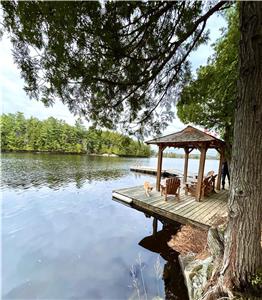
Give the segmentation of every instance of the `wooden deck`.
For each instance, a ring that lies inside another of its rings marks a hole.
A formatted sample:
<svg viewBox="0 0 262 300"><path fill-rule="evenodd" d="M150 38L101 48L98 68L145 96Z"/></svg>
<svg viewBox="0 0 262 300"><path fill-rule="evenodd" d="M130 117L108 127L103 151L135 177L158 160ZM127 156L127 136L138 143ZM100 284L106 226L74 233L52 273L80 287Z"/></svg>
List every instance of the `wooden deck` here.
<svg viewBox="0 0 262 300"><path fill-rule="evenodd" d="M131 166L130 169L130 171L142 173L154 175L157 175L157 169L155 168L144 166ZM184 177L183 176L183 172L179 170L175 169L163 169L161 172L162 176L165 173L172 175L178 176L180 178ZM188 177L191 178L195 178L196 175L197 177L197 174L195 174L191 173L193 174L188 174Z"/></svg>
<svg viewBox="0 0 262 300"><path fill-rule="evenodd" d="M174 196L169 195L167 201L164 201L164 196L159 195L161 193L154 190L149 198L146 196L142 185L137 187L126 188L113 191L113 198L136 209L144 212L150 215L160 219L178 222L182 224L189 224L194 225L203 229L207 229L211 226L218 222L218 220L227 215L227 205L228 191L226 190L221 191L203 199L201 202L197 202L193 196L185 195L183 190L181 190L179 202Z"/></svg>

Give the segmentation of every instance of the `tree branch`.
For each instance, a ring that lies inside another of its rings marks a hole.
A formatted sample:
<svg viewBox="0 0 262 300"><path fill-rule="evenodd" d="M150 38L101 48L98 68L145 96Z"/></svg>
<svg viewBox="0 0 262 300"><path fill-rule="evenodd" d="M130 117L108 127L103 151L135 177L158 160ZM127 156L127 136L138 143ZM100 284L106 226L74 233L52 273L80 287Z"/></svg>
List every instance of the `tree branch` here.
<svg viewBox="0 0 262 300"><path fill-rule="evenodd" d="M173 43L174 47L173 48L168 55L159 66L153 73L152 75L145 79L141 81L133 82L120 82L112 81L106 78L96 77L92 78L95 80L110 84L120 85L124 86L141 85L145 84L154 79L157 75L165 66L175 53L179 47L184 42L196 31L198 27L202 22L206 22L209 17L214 13L220 9L225 3L228 3L225 1L220 1L206 13L197 20L191 30L181 39L180 40Z"/></svg>

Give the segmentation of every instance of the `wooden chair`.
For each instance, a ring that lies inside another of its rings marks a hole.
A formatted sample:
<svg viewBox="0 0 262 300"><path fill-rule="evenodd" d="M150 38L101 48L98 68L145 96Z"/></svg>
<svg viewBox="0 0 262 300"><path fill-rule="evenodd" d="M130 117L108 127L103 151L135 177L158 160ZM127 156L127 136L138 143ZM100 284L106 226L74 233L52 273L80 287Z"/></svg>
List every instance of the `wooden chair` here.
<svg viewBox="0 0 262 300"><path fill-rule="evenodd" d="M201 190L201 198L204 194L204 196L208 196L213 192L215 192L215 180L217 176L217 174L215 175L210 175L205 177L202 183ZM196 196L196 191L197 183L192 183L191 185L187 184L186 183L185 191L186 189L186 193L190 193L192 196Z"/></svg>
<svg viewBox="0 0 262 300"><path fill-rule="evenodd" d="M215 192L215 182L217 175L213 170L212 170L208 172L206 176L206 177L210 177L210 181L209 179L206 185L207 190L210 190L211 193L212 191ZM211 187L212 185L212 189L211 191ZM206 192L207 194L209 193L207 192Z"/></svg>
<svg viewBox="0 0 262 300"><path fill-rule="evenodd" d="M209 176L208 176L204 178L201 189L202 190L201 192L201 196L204 195L204 196L208 196L214 191L213 176L213 175Z"/></svg>
<svg viewBox="0 0 262 300"><path fill-rule="evenodd" d="M173 195L177 196L177 197L179 201L180 187L180 179L176 177L172 177L174 178L170 178L166 179L165 183L162 183L161 186L161 197L164 193L165 197L165 201L167 201L167 195Z"/></svg>

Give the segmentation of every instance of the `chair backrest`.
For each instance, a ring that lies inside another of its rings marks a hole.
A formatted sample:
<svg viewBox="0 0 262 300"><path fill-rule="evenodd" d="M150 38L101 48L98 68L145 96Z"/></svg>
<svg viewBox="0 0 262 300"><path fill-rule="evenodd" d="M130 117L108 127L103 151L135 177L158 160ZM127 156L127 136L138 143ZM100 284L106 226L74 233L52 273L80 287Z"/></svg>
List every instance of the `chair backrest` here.
<svg viewBox="0 0 262 300"><path fill-rule="evenodd" d="M211 175L212 176L208 176L204 178L203 183L203 191L205 196L208 196L213 190L214 192L214 182L216 175L215 176Z"/></svg>
<svg viewBox="0 0 262 300"><path fill-rule="evenodd" d="M210 185L210 184L212 180L212 176L206 176L203 181L204 185Z"/></svg>
<svg viewBox="0 0 262 300"><path fill-rule="evenodd" d="M167 194L170 193L170 194L175 193L176 193L177 190L180 186L180 179L176 177L172 177L174 178L168 178L166 181L166 186Z"/></svg>
<svg viewBox="0 0 262 300"><path fill-rule="evenodd" d="M211 170L207 173L206 177L213 176L214 176L215 172L212 170Z"/></svg>

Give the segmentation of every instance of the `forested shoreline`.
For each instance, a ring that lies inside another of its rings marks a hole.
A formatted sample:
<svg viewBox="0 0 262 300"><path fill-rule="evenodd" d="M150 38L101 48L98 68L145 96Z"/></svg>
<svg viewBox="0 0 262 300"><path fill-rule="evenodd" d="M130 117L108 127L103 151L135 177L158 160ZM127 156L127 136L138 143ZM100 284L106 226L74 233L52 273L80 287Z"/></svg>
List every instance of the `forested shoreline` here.
<svg viewBox="0 0 262 300"><path fill-rule="evenodd" d="M38 152L64 153L93 154L113 154L121 156L133 156L150 157L150 147L127 136L108 130L98 130L92 127L87 129L79 119L74 126L69 125L63 120L59 120L50 116L47 120L40 120L34 117L26 119L21 111L14 114L3 114L0 116L1 134L1 151Z"/></svg>

